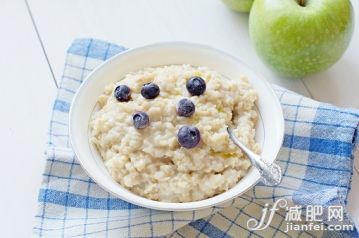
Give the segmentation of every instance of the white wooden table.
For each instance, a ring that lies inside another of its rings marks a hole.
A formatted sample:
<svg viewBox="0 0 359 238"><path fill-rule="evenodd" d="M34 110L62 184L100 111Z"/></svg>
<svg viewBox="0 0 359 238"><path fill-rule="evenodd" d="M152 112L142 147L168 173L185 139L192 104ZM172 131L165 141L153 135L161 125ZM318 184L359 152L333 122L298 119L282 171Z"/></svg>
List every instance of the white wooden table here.
<svg viewBox="0 0 359 238"><path fill-rule="evenodd" d="M0 186L1 190L0 203L0 237L30 237L38 190L45 159L43 155L47 138L47 129L53 100L56 94L56 82L61 76L66 50L74 38L83 37L93 37L133 47L155 42L179 40L202 43L222 49L244 60L259 71L271 81L295 91L313 98L338 105L359 108L358 92L359 88L359 28L357 24L351 44L344 56L335 66L324 72L302 80L284 80L277 77L260 61L250 43L248 32L248 15L235 13L226 8L219 0L94 0L90 1L80 0L0 0L0 28L1 32L0 45L0 66L1 72L0 85L1 131L0 136L2 152L2 164L0 168ZM353 188L350 197L349 208L358 226L359 224L359 176L355 171ZM359 3L353 0L354 9L359 12ZM358 12L355 21L359 22Z"/></svg>

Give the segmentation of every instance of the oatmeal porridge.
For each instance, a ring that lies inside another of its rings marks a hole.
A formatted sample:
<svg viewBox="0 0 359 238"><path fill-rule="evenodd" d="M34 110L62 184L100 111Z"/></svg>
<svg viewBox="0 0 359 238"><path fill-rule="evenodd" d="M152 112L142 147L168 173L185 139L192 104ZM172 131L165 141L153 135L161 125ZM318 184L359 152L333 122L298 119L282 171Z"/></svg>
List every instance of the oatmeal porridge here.
<svg viewBox="0 0 359 238"><path fill-rule="evenodd" d="M226 129L227 125L232 127L236 136L254 152L259 152L259 147L255 140L255 127L257 119L257 114L255 110L256 92L245 77L229 79L218 73L205 67L196 67L189 65L170 65L168 66L147 68L128 74L117 83L108 85L98 100L99 110L93 114L90 122L91 140L96 147L112 177L122 186L139 195L154 200L168 202L187 202L205 199L221 193L235 186L240 179L245 176L250 165L249 161L237 147L230 141Z"/></svg>

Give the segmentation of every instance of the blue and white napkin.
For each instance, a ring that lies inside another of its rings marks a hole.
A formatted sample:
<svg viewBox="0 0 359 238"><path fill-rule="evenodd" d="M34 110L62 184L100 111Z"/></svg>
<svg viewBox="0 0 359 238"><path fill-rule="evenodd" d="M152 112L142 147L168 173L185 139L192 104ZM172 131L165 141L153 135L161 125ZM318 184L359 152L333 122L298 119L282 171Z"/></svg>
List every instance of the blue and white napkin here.
<svg viewBox="0 0 359 238"><path fill-rule="evenodd" d="M254 231L248 230L247 223L250 218L260 219L266 203L272 204L280 198L285 198L288 202L288 206L301 206L305 209L305 205L311 204L326 207L333 205L346 205L351 183L355 147L359 140L358 132L359 110L340 108L317 102L281 88L274 87L283 108L285 120L285 136L283 145L277 160L284 174L283 183L274 187L267 187L259 184L245 194L225 206L219 206L201 211L189 212L170 212L147 209L123 201L104 191L86 175L77 161L69 143L68 130L68 113L73 96L85 77L98 65L108 58L127 49L117 45L93 39L76 39L68 50L65 67L57 97L53 107L53 113L50 125L50 135L46 159L46 165L38 198L38 208L35 220L34 237L41 237L201 237L334 237L358 237L357 231L347 232L321 231L286 231L286 217L289 213L285 210L277 211L267 229ZM344 223L351 224L350 218L344 209ZM323 217L325 229L328 223Z"/></svg>

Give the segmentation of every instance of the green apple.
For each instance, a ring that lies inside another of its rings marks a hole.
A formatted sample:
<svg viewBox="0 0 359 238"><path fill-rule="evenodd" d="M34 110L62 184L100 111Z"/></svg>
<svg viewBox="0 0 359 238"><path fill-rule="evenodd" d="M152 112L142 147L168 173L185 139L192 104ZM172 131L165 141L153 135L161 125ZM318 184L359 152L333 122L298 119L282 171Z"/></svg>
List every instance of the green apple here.
<svg viewBox="0 0 359 238"><path fill-rule="evenodd" d="M249 12L253 3L254 0L222 0L227 6L236 11L243 12Z"/></svg>
<svg viewBox="0 0 359 238"><path fill-rule="evenodd" d="M264 61L268 65L281 76L291 78L300 78L326 69L338 61L343 54L349 44L353 30L353 11L352 6L349 0L255 0L250 13L249 26L250 36L258 54Z"/></svg>

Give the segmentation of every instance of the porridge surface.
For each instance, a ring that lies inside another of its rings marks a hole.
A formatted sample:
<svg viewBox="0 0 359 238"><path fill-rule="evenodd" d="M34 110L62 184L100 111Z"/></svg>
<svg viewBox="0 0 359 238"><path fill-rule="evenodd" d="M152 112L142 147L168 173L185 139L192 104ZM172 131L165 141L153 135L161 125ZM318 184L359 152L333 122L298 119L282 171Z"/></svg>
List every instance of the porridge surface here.
<svg viewBox="0 0 359 238"><path fill-rule="evenodd" d="M106 167L114 179L124 187L141 196L154 200L170 202L187 202L205 199L221 193L231 188L247 173L250 163L240 150L230 141L226 129L226 125L232 126L237 137L253 151L259 152L259 147L255 141L255 129L257 114L253 107L258 95L245 77L233 79L228 79L216 72L203 67L196 67L188 65L170 65L170 66L147 68L127 75L116 84L109 84L97 101L101 109L94 113L90 121L91 139L104 161ZM191 125L197 127L200 132L200 142L196 147L189 149L181 147L177 138L178 130L185 125ZM198 76L204 79L206 83L206 90L201 96L191 96L187 90L186 81L193 76ZM176 105L183 98L189 98L195 105L195 113L189 117L177 116ZM131 99L127 102L120 102L115 98L113 93L116 85L128 85L131 91ZM160 89L160 93L155 99L146 99L140 93L143 85L150 82L157 84ZM150 123L145 129L135 129L133 122L132 115L139 111L147 112Z"/></svg>

